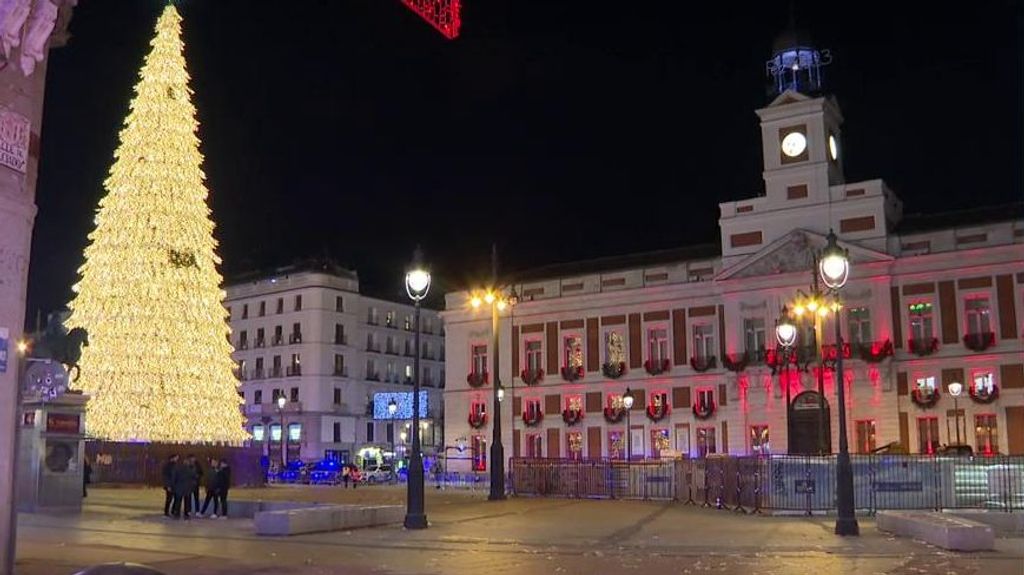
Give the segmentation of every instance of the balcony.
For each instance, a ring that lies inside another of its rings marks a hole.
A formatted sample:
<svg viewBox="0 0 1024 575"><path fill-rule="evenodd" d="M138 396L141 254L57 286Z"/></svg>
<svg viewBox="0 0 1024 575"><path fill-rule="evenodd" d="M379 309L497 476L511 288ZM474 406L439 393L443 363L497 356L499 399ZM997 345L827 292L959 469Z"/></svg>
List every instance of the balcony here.
<svg viewBox="0 0 1024 575"><path fill-rule="evenodd" d="M690 362L691 368L695 371L700 372L704 372L717 367L717 360L716 356L697 356L691 357Z"/></svg>
<svg viewBox="0 0 1024 575"><path fill-rule="evenodd" d="M279 346L283 345L283 336L279 335L275 335L272 339L271 341L271 345L274 346Z"/></svg>
<svg viewBox="0 0 1024 575"><path fill-rule="evenodd" d="M914 338L908 340L908 350L913 353L919 356L925 356L930 355L936 352L938 348L938 339L933 337L932 338L912 339Z"/></svg>
<svg viewBox="0 0 1024 575"><path fill-rule="evenodd" d="M366 324L370 326L380 326L378 318L372 316L367 318Z"/></svg>
<svg viewBox="0 0 1024 575"><path fill-rule="evenodd" d="M894 356L894 347L891 340L883 340L885 341L863 342L851 342L854 355L867 363L877 363L888 357Z"/></svg>
<svg viewBox="0 0 1024 575"><path fill-rule="evenodd" d="M243 339L238 341L237 350L246 350L249 348L248 341Z"/></svg>
<svg viewBox="0 0 1024 575"><path fill-rule="evenodd" d="M300 332L296 332L289 335L289 344L298 344L302 343L302 335Z"/></svg>
<svg viewBox="0 0 1024 575"><path fill-rule="evenodd" d="M250 375L250 379L255 380L265 379L265 370L262 368L255 368Z"/></svg>
<svg viewBox="0 0 1024 575"><path fill-rule="evenodd" d="M387 347L385 351L386 354L393 355L399 355L397 348L393 347Z"/></svg>
<svg viewBox="0 0 1024 575"><path fill-rule="evenodd" d="M334 339L334 344L337 345L348 345L348 341L347 336L343 335L339 337L337 335Z"/></svg>
<svg viewBox="0 0 1024 575"><path fill-rule="evenodd" d="M269 378L278 378L283 377L283 371L281 366L275 366L271 368Z"/></svg>
<svg viewBox="0 0 1024 575"><path fill-rule="evenodd" d="M378 382L380 381L380 374L375 372L367 372L365 379L369 381L373 381Z"/></svg>
<svg viewBox="0 0 1024 575"><path fill-rule="evenodd" d="M368 342L366 348L366 352L371 352L380 353L381 349L381 347L379 344L375 345L371 343Z"/></svg>
<svg viewBox="0 0 1024 575"><path fill-rule="evenodd" d="M965 347L970 350L977 352L984 351L995 344L995 336L994 332L979 332L977 333L969 333L963 336L963 342Z"/></svg>
<svg viewBox="0 0 1024 575"><path fill-rule="evenodd" d="M266 347L266 342L265 338L258 338L254 343L254 348L262 348Z"/></svg>
<svg viewBox="0 0 1024 575"><path fill-rule="evenodd" d="M430 360L434 360L436 356L432 353L427 351L423 351L422 356L421 354L422 359Z"/></svg>
<svg viewBox="0 0 1024 575"><path fill-rule="evenodd" d="M234 372L235 377L240 381L248 381L250 378L250 372L247 370L236 369Z"/></svg>
<svg viewBox="0 0 1024 575"><path fill-rule="evenodd" d="M287 377L301 376L301 365L291 365L287 367Z"/></svg>
<svg viewBox="0 0 1024 575"><path fill-rule="evenodd" d="M333 376L338 377L348 377L348 372L346 367L335 367L332 373Z"/></svg>

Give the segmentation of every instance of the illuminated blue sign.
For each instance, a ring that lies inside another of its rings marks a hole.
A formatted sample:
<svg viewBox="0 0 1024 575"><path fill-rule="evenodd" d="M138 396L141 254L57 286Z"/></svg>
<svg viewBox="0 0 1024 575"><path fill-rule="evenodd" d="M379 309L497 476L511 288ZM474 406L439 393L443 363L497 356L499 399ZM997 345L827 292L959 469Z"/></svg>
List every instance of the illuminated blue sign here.
<svg viewBox="0 0 1024 575"><path fill-rule="evenodd" d="M413 392L383 392L373 394L373 416L375 420L411 420L413 415ZM428 393L420 390L420 418L427 418L428 408ZM393 400L397 407L395 414L390 414L388 407Z"/></svg>

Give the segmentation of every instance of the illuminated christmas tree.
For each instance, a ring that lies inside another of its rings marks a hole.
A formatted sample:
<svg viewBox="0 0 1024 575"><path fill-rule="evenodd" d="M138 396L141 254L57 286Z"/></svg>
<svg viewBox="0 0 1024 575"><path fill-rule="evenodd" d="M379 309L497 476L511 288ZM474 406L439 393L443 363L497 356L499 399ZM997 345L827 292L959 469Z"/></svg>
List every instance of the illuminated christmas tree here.
<svg viewBox="0 0 1024 575"><path fill-rule="evenodd" d="M86 327L90 340L80 359L81 376L74 386L90 396L86 428L90 435L117 441L204 442L238 443L245 438L225 308L209 210L195 117L180 34L181 17L173 5L168 5L158 21L151 51L145 60L105 188L80 274L67 327Z"/></svg>

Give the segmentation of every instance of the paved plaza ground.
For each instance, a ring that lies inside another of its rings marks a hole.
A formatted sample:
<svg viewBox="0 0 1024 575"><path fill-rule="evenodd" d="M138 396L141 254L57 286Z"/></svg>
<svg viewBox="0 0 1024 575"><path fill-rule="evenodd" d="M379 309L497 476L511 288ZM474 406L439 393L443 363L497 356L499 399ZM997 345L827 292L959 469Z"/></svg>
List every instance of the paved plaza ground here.
<svg viewBox="0 0 1024 575"><path fill-rule="evenodd" d="M169 521L161 518L162 492L154 489L92 489L82 516L20 515L17 575L64 575L91 564L113 561L143 562L168 574L280 574L311 575L343 574L557 574L652 573L681 575L711 573L732 575L835 574L899 575L1024 575L1024 538L999 538L996 551L966 554L946 552L924 544L879 533L870 517L861 519L861 538L834 537L829 518L751 516L666 502L608 501L515 498L502 502L486 502L486 492L459 492L428 490L427 511L431 526L425 531L408 531L396 526L277 538L254 536L251 519ZM283 486L256 490L235 489L232 498L404 504L405 490L398 486L378 486L349 490L331 487Z"/></svg>

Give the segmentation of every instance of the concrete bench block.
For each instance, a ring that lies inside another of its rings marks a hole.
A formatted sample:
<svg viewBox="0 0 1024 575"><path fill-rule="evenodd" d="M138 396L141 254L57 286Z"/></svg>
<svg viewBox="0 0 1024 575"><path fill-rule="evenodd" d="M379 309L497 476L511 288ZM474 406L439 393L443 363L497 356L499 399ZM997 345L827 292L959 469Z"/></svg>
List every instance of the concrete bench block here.
<svg viewBox="0 0 1024 575"><path fill-rule="evenodd" d="M314 507L262 511L255 513L254 524L258 535L291 535L375 526L400 522L404 516L404 507L398 506L321 505Z"/></svg>
<svg viewBox="0 0 1024 575"><path fill-rule="evenodd" d="M880 511L876 518L876 526L881 530L893 533L897 535L915 538L948 550L965 551L991 550L994 546L994 532L992 528L982 523L948 514L936 512Z"/></svg>
<svg viewBox="0 0 1024 575"><path fill-rule="evenodd" d="M982 523L990 526L998 533L1017 536L1024 535L1024 513L1008 513L1004 511L964 510L949 512L958 517Z"/></svg>

